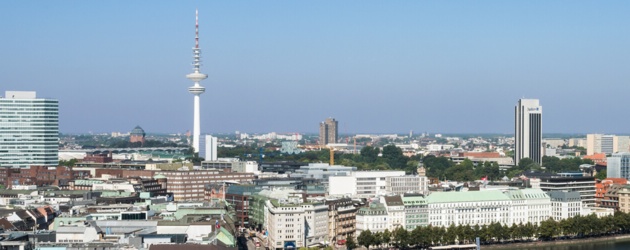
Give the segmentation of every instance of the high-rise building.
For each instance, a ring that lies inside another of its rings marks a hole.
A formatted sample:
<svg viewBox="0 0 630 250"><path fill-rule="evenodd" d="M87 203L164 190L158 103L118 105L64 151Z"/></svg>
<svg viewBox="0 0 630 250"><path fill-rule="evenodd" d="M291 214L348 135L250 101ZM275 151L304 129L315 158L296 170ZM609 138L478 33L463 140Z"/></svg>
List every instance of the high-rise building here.
<svg viewBox="0 0 630 250"><path fill-rule="evenodd" d="M196 10L196 22L195 29L196 33L195 40L195 47L193 47L193 73L186 75L186 79L187 78L194 82L193 86L188 88L189 92L194 95L194 108L193 131L193 140L192 144L195 153L199 153L200 143L200 105L199 101L200 95L205 92L205 87L201 86L199 82L207 78L207 75L200 73L201 57L201 51L199 47L199 36L198 13Z"/></svg>
<svg viewBox="0 0 630 250"><path fill-rule="evenodd" d="M36 92L16 91L5 91L5 98L0 98L0 166L7 167L27 167L32 165L47 166L54 166L58 165L58 150L59 146L58 129L58 101L53 99L42 99L36 97Z"/></svg>
<svg viewBox="0 0 630 250"><path fill-rule="evenodd" d="M206 161L216 161L217 159L217 137L214 137L210 135L201 136L200 141L199 157L203 157Z"/></svg>
<svg viewBox="0 0 630 250"><path fill-rule="evenodd" d="M337 143L338 135L338 121L337 121L333 118L327 118L326 120L320 123L320 145L326 145L330 143Z"/></svg>
<svg viewBox="0 0 630 250"><path fill-rule="evenodd" d="M615 153L608 157L607 158L607 178L621 178L630 179L630 153L623 152L621 153Z"/></svg>
<svg viewBox="0 0 630 250"><path fill-rule="evenodd" d="M524 158L529 158L538 164L542 164L542 106L539 105L539 99L520 99L515 108L515 139L514 164L518 165L519 161Z"/></svg>

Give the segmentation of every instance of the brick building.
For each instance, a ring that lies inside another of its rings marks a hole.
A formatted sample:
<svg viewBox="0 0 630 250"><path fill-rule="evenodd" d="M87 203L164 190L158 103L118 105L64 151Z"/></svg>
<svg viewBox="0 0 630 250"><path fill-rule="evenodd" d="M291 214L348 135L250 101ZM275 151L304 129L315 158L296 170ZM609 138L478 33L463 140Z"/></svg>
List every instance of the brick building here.
<svg viewBox="0 0 630 250"><path fill-rule="evenodd" d="M145 178L152 178L157 175L162 176L166 178L168 192L173 193L175 201L190 200L204 200L206 190L204 185L213 183L218 184L228 181L240 183L252 181L255 176L251 173L227 173L216 170L199 170L181 171L159 170L139 170L117 169L95 169L96 177L108 176L118 178L138 177Z"/></svg>
<svg viewBox="0 0 630 250"><path fill-rule="evenodd" d="M10 187L15 184L45 186L52 185L59 186L63 180L67 180L82 179L90 177L89 171L79 170L74 170L70 167L62 166L53 167L47 166L32 166L24 168L14 168L0 167L0 183L6 187Z"/></svg>
<svg viewBox="0 0 630 250"><path fill-rule="evenodd" d="M112 153L110 152L106 154L88 154L83 158L82 162L88 163L86 162L97 163L108 163L113 162Z"/></svg>

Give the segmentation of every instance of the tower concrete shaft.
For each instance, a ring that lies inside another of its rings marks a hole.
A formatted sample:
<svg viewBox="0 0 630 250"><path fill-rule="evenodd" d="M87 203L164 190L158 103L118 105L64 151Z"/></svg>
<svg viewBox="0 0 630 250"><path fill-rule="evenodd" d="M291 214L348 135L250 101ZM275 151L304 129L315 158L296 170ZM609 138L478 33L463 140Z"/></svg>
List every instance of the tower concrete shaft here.
<svg viewBox="0 0 630 250"><path fill-rule="evenodd" d="M205 92L205 88L198 83L207 78L207 75L200 73L201 59L201 51L199 47L199 30L198 15L198 11L196 11L195 40L195 47L193 47L193 73L186 75L187 78L194 82L193 86L188 88L189 92L194 95L194 104L193 133L193 140L192 145L195 153L199 153L200 131L200 95Z"/></svg>

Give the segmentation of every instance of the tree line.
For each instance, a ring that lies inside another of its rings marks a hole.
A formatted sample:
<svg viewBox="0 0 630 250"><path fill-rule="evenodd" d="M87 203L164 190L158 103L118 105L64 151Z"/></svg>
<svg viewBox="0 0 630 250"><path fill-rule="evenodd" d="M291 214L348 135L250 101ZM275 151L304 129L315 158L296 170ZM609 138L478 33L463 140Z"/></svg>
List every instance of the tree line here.
<svg viewBox="0 0 630 250"><path fill-rule="evenodd" d="M428 156L416 155L409 157L404 155L402 149L392 144L383 147L381 151L380 147L365 146L356 154L335 153L335 164L347 166L354 166L361 170L401 170L409 174L415 173L420 163L426 168L428 177L436 178L443 180L471 181L486 177L490 180L496 180L504 176L513 177L523 172L530 171L540 171L554 173L566 171L578 171L581 164L594 164L591 160L576 157L560 159L552 156L544 156L542 160L543 168L532 160L528 158L521 159L517 165L506 171L501 171L497 162L484 162L474 163L470 160L466 159L459 163L455 163L449 158L442 156L426 155ZM250 160L259 160L262 151L264 161L289 161L309 163L320 162L330 162L330 149L324 149L312 151L306 151L299 154L282 154L275 150L276 146L261 149L254 146L238 146L233 148L218 148L219 157L235 157Z"/></svg>
<svg viewBox="0 0 630 250"><path fill-rule="evenodd" d="M437 227L433 226L417 227L411 231L406 230L400 227L391 232L387 230L380 232L363 231L357 237L357 244L368 248L372 247L385 248L392 246L399 249L418 248L428 248L432 246L459 244L474 244L478 236L482 245L490 244L524 242L540 240L546 241L558 239L596 237L617 234L625 234L630 233L630 214L622 212L617 212L612 216L598 217L593 214L586 216L578 216L558 221L549 218L538 225L533 223L505 225L495 222L488 225L478 226L462 225L456 226L452 224L447 227Z"/></svg>

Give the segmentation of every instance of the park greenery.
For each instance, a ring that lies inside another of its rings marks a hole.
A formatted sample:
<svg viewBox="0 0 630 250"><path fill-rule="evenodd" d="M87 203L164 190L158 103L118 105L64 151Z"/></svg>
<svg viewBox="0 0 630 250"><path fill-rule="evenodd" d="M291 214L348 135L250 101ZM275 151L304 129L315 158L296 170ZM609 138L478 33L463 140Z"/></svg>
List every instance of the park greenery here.
<svg viewBox="0 0 630 250"><path fill-rule="evenodd" d="M578 216L558 221L551 219L545 220L538 225L530 223L522 224L502 225L497 222L488 225L478 226L462 225L456 226L452 224L447 227L437 227L433 226L417 227L413 231L408 231L400 227L391 232L387 230L380 232L363 231L357 237L358 245L366 247L385 248L394 247L398 249L421 248L428 248L432 246L459 244L474 244L477 237L479 237L481 244L500 244L520 242L543 241L606 236L610 235L630 233L630 213L617 212L612 216L598 217L594 214L586 216Z"/></svg>
<svg viewBox="0 0 630 250"><path fill-rule="evenodd" d="M404 155L401 149L392 144L384 146L381 151L379 147L365 146L356 154L347 154L335 152L335 164L347 166L354 166L361 170L401 170L409 174L415 174L420 163L426 168L428 177L436 178L442 180L471 181L486 177L490 180L497 180L505 176L512 178L524 172L535 171L554 173L572 171L579 171L580 164L594 164L591 160L575 157L562 159L551 156L544 156L542 160L543 167L528 158L521 159L517 165L506 171L501 171L497 162L485 162L475 163L470 160L466 159L459 163L455 163L446 157L430 155L424 156L418 155L409 157ZM285 161L311 163L320 162L328 163L330 159L330 151L326 149L307 151L297 154L282 154L273 147L258 147L238 146L231 148L220 147L217 154L222 157L234 157L243 159L267 162Z"/></svg>

